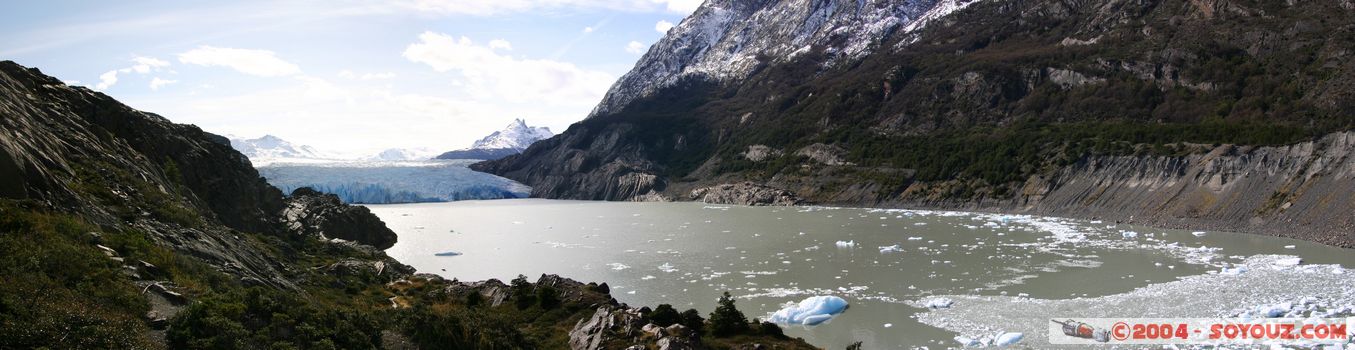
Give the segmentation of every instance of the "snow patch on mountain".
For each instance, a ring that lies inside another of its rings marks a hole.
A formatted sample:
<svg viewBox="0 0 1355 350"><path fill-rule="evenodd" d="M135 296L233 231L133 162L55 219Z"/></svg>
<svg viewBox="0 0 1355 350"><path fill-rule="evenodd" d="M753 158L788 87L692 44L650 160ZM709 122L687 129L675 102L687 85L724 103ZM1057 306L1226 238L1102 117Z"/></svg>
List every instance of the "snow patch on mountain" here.
<svg viewBox="0 0 1355 350"><path fill-rule="evenodd" d="M816 49L821 49L830 56L825 65L830 66L859 59L876 50L890 35L902 30L912 33L939 18L970 5L979 0L787 0L775 1L709 0L650 49L632 70L614 84L604 99L594 110L590 117L619 111L633 100L644 97L689 77L722 81L746 78L757 66L786 62Z"/></svg>

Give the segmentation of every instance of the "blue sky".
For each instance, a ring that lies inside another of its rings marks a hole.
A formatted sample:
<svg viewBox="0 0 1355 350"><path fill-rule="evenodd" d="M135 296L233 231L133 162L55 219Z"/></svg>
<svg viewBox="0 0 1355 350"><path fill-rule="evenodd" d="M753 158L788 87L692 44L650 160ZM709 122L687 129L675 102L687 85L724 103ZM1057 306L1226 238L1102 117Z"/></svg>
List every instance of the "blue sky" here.
<svg viewBox="0 0 1355 350"><path fill-rule="evenodd" d="M356 155L392 148L424 148L446 150L461 148L518 118L559 131L585 117L613 82L632 67L643 52L663 35L661 29L679 22L699 5L700 0L533 0L261 1L153 1L119 2L50 0L10 3L0 17L0 58L38 68L69 83L98 89L136 108L162 115L176 122L196 124L211 132L250 138L270 134L332 152Z"/></svg>

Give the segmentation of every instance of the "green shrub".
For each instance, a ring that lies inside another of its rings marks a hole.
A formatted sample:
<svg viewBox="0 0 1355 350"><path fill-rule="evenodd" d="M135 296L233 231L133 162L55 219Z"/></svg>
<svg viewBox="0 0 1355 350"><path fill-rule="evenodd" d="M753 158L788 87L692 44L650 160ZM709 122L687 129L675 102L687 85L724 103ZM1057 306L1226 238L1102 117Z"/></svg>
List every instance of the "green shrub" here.
<svg viewBox="0 0 1355 350"><path fill-rule="evenodd" d="M736 308L734 300L729 292L724 292L718 302L718 306L710 315L710 320L711 334L717 337L724 337L742 334L748 332L750 328L748 320L743 313Z"/></svg>
<svg viewBox="0 0 1355 350"><path fill-rule="evenodd" d="M694 309L689 309L682 312L680 319L681 319L680 323L694 332L699 334L705 332L705 319L701 317L700 312Z"/></svg>
<svg viewBox="0 0 1355 350"><path fill-rule="evenodd" d="M667 327L682 322L682 317L678 311L669 304L659 304L649 315L650 322L662 327Z"/></svg>

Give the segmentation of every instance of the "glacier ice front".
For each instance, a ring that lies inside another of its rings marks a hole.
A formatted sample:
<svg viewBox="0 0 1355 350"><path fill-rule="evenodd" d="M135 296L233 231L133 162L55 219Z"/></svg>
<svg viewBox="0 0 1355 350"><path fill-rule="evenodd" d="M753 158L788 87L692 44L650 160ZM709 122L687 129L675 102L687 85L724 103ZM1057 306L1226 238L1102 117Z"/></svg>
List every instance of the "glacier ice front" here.
<svg viewBox="0 0 1355 350"><path fill-rule="evenodd" d="M796 304L791 304L775 312L768 320L774 323L792 325L815 325L825 322L837 314L842 313L848 307L848 303L842 298L835 296L812 296Z"/></svg>
<svg viewBox="0 0 1355 350"><path fill-rule="evenodd" d="M467 167L476 161L468 160L433 160L429 161L354 161L315 163L276 163L258 167L260 174L272 185L287 193L302 187L310 187L322 192L335 194L346 203L376 204L432 202L489 199L524 198L530 194L530 188L517 182L490 174L473 171Z"/></svg>

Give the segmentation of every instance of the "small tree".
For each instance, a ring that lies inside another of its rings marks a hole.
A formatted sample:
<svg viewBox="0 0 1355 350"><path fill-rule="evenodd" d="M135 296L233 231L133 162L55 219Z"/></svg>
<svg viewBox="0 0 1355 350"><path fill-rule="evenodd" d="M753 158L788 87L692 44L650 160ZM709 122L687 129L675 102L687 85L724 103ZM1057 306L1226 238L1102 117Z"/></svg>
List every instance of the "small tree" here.
<svg viewBox="0 0 1355 350"><path fill-rule="evenodd" d="M861 350L862 348L863 342L859 341L855 342L856 343L851 344L846 347L846 350Z"/></svg>
<svg viewBox="0 0 1355 350"><path fill-rule="evenodd" d="M553 287L542 285L538 285L536 291L537 291L536 296L541 308L548 310L552 309L560 305L560 301L557 290Z"/></svg>
<svg viewBox="0 0 1355 350"><path fill-rule="evenodd" d="M655 324L662 327L667 327L681 322L681 314L669 304L661 304L649 314L650 321Z"/></svg>
<svg viewBox="0 0 1355 350"><path fill-rule="evenodd" d="M515 305L520 309L526 309L536 302L535 295L532 294L532 287L524 275L519 275L518 277L511 281L511 288L513 296L515 300Z"/></svg>
<svg viewBox="0 0 1355 350"><path fill-rule="evenodd" d="M784 337L784 332L777 324L769 322L760 322L758 332L764 335L773 337L780 338Z"/></svg>
<svg viewBox="0 0 1355 350"><path fill-rule="evenodd" d="M681 313L680 318L680 323L696 334L704 333L705 319L700 316L700 312L694 309L689 309Z"/></svg>
<svg viewBox="0 0 1355 350"><path fill-rule="evenodd" d="M467 307L476 307L483 303L483 296L477 291L472 290L466 297L466 303Z"/></svg>
<svg viewBox="0 0 1355 350"><path fill-rule="evenodd" d="M730 293L726 291L719 300L717 308L710 314L711 331L714 336L719 337L725 337L744 333L748 331L750 327L746 316L736 308L735 302Z"/></svg>

